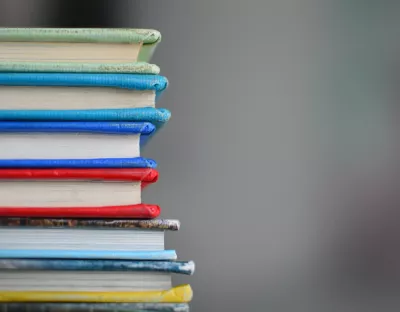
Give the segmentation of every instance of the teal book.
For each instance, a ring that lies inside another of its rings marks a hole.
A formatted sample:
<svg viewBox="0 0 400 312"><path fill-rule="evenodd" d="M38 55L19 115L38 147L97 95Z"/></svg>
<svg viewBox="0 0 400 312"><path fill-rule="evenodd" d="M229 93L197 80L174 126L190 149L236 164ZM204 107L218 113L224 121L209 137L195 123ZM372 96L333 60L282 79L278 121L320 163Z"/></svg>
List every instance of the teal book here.
<svg viewBox="0 0 400 312"><path fill-rule="evenodd" d="M156 65L147 64L161 39L161 35L158 31L150 29L111 29L89 28L0 28L0 72L81 72L104 73L136 73L157 74L160 70Z"/></svg>
<svg viewBox="0 0 400 312"><path fill-rule="evenodd" d="M167 87L168 83L166 77L155 75L116 74L83 74L61 73L0 73L0 121L10 120L33 121L117 121L150 122L158 129L168 121L171 115L167 109L155 109L156 101Z"/></svg>

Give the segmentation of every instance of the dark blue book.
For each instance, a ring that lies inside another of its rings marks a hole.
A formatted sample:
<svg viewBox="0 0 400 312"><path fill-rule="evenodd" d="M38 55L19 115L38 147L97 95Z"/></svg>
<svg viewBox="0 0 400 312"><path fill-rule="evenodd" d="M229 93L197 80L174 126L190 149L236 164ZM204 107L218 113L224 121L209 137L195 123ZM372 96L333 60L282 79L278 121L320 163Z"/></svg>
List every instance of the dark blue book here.
<svg viewBox="0 0 400 312"><path fill-rule="evenodd" d="M33 167L50 166L53 161L60 162L61 167L82 166L87 160L92 160L92 166L97 167L99 162L112 163L111 159L115 160L114 167L126 167L121 164L128 159L132 166L132 159L140 156L140 148L151 136L156 129L153 124L146 122L108 122L104 121L50 122L39 122L5 121L0 123L0 166L5 167L17 162L25 166L31 166L38 161ZM144 165L142 160L136 161L142 167L152 167L155 165Z"/></svg>

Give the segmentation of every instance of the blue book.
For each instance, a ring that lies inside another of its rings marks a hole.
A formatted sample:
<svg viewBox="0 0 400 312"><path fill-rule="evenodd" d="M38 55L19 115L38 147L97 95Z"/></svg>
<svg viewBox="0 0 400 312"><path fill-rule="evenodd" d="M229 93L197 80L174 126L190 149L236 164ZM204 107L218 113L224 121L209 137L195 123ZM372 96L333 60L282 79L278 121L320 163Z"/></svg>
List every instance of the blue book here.
<svg viewBox="0 0 400 312"><path fill-rule="evenodd" d="M92 159L92 166L96 167L103 162L111 166L124 167L123 163L131 165L135 163L149 168L149 164L144 165L143 159L131 160L140 156L140 147L149 139L156 129L153 124L146 122L78 121L65 122L37 121L30 122L15 121L0 122L0 161L3 167L19 162L20 166L25 165L31 166L33 162L37 162L35 166L53 166L54 163L69 166L82 166Z"/></svg>
<svg viewBox="0 0 400 312"><path fill-rule="evenodd" d="M155 126L155 130L160 129L169 119L171 115L167 109L155 109L155 103L163 91L167 88L168 82L165 77L157 75L123 74L68 73L0 73L0 84L2 88L0 94L0 121L115 121L150 122Z"/></svg>
<svg viewBox="0 0 400 312"><path fill-rule="evenodd" d="M53 121L119 121L150 122L158 129L170 119L170 112L165 109L155 109L155 104L162 92L167 88L168 82L165 77L157 75L129 74L65 73L0 73L0 86L3 86L0 93L0 120Z"/></svg>

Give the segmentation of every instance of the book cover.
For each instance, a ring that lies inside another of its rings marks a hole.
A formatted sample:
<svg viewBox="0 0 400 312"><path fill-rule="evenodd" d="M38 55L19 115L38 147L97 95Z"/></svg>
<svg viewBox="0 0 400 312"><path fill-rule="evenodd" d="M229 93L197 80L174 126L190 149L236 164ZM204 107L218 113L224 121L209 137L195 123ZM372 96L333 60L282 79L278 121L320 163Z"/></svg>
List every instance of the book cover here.
<svg viewBox="0 0 400 312"><path fill-rule="evenodd" d="M118 73L123 74L160 74L160 69L157 65L144 62L122 63L79 63L57 62L26 62L20 61L6 62L0 61L0 72L6 72L15 73L19 72L34 73L101 73L114 74Z"/></svg>
<svg viewBox="0 0 400 312"><path fill-rule="evenodd" d="M176 260L177 256L175 250L139 251L112 251L104 250L86 251L64 250L31 250L26 249L22 250L14 249L8 249L6 250L0 249L0 259L17 259L21 258L26 259L35 259L39 258L44 259L95 259L124 260L163 260L167 261L172 260Z"/></svg>
<svg viewBox="0 0 400 312"><path fill-rule="evenodd" d="M61 42L84 43L114 43L127 44L138 43L142 44L139 55L138 61L148 62L154 52L157 45L161 40L161 35L158 31L150 29L137 29L83 28L0 28L0 41L7 42Z"/></svg>
<svg viewBox="0 0 400 312"><path fill-rule="evenodd" d="M78 168L41 169L19 169L7 168L9 169L0 168L0 179L7 180L7 179L26 180L64 180L68 179L77 180L86 180L123 181L140 181L145 185L156 182L158 178L158 170L151 168L119 168L121 169L107 168L103 169L97 168L84 169Z"/></svg>
<svg viewBox="0 0 400 312"><path fill-rule="evenodd" d="M28 168L35 169L78 168L105 168L156 168L157 164L154 160L140 157L134 158L110 158L88 159L17 159L16 160L10 159L0 159L0 168Z"/></svg>
<svg viewBox="0 0 400 312"><path fill-rule="evenodd" d="M177 274L192 275L195 269L195 265L193 261L189 261L185 262L181 261L138 261L104 260L96 260L46 259L0 259L0 270L36 270L67 271L131 271L154 272L173 273Z"/></svg>
<svg viewBox="0 0 400 312"><path fill-rule="evenodd" d="M5 312L83 312L93 311L100 312L154 312L158 311L163 312L189 312L189 305L186 303L178 303L174 304L170 303L0 303L0 311Z"/></svg>
<svg viewBox="0 0 400 312"><path fill-rule="evenodd" d="M85 133L117 135L140 135L140 145L142 146L146 144L156 131L156 127L152 124L148 122L134 122L90 121L32 121L28 122L24 121L2 121L0 124L0 134L3 133L73 133L71 134Z"/></svg>
<svg viewBox="0 0 400 312"><path fill-rule="evenodd" d="M32 218L99 218L108 219L124 218L147 219L153 219L158 217L161 213L161 209L158 205L142 204L119 206L108 206L86 207L17 207L0 207L0 217L8 217L21 218L25 217ZM80 224L85 224L85 222L81 220Z"/></svg>
<svg viewBox="0 0 400 312"><path fill-rule="evenodd" d="M0 132L11 133L9 132L24 133L32 132L47 133L90 133L113 134L124 135L134 134L149 135L154 132L155 128L151 123L145 122L117 122L95 121L76 121L72 122L54 121L35 121L31 122L21 121L5 121L0 123Z"/></svg>
<svg viewBox="0 0 400 312"><path fill-rule="evenodd" d="M157 97L167 88L168 81L165 77L157 75L125 74L106 74L84 73L0 73L0 85L7 86L54 86L77 87L94 87L115 88L119 88L135 90L155 90Z"/></svg>
<svg viewBox="0 0 400 312"><path fill-rule="evenodd" d="M92 302L94 303L111 302L153 303L157 302L162 303L187 303L191 301L193 294L190 285L181 285L165 291L149 291L127 292L76 292L72 291L68 292L48 291L0 291L0 302L80 302Z"/></svg>
<svg viewBox="0 0 400 312"><path fill-rule="evenodd" d="M20 227L41 228L45 227L56 228L105 228L128 229L140 229L178 231L180 227L180 222L177 220L162 219L144 220L110 219L77 219L47 218L49 217L41 218L13 217L4 217L0 219L0 226L13 227Z"/></svg>
<svg viewBox="0 0 400 312"><path fill-rule="evenodd" d="M76 110L0 110L0 120L7 121L15 121L19 120L30 121L118 121L141 122L148 122L159 128L168 122L172 114L167 109L161 108L146 107L145 108L113 109Z"/></svg>

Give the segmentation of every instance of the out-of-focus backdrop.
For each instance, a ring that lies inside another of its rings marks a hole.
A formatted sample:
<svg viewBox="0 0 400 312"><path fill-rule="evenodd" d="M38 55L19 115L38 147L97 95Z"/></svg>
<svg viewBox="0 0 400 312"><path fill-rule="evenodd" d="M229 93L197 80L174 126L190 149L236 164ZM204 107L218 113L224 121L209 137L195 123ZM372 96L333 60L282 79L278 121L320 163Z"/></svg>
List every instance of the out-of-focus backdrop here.
<svg viewBox="0 0 400 312"><path fill-rule="evenodd" d="M109 1L1 0L0 5L0 26L25 27L96 27L153 28L162 31L163 39L152 60L170 80L170 87L157 104L173 111L170 123L158 134L144 152L145 156L154 158L159 162L160 181L145 192L144 200L162 205L164 218L180 218L183 230L167 237L167 248L176 249L181 259L196 261L197 271L193 277L176 277L175 283L191 283L195 293L191 311L271 311L295 309L299 311L367 311L376 311L377 306L393 306L397 297L399 270L399 188L398 141L400 62L399 13L400 3L387 0L273 0L133 1L117 0Z"/></svg>

